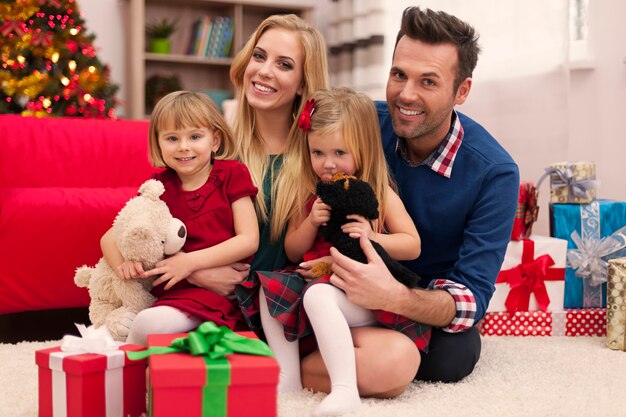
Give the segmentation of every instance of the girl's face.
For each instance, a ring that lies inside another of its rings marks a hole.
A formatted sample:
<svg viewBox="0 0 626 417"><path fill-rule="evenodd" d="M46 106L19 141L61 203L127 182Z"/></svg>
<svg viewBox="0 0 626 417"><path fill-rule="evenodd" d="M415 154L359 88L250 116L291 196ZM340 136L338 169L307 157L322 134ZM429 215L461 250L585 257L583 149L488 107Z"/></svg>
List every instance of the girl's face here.
<svg viewBox="0 0 626 417"><path fill-rule="evenodd" d="M282 110L290 114L293 110L293 104L297 95L301 95L303 91L303 66L304 54L300 40L296 32L283 29L274 28L266 31L259 39L253 51L252 55L244 73L244 86L246 97L251 107L258 111L269 110Z"/></svg>
<svg viewBox="0 0 626 417"><path fill-rule="evenodd" d="M195 127L188 127L181 129L176 129L171 126L166 125L164 129L159 129L158 141L163 159L167 166L176 171L181 180L184 184L193 182L197 180L201 181L206 180L211 163L211 157L212 153L218 150L220 143L220 136L211 129Z"/></svg>
<svg viewBox="0 0 626 417"><path fill-rule="evenodd" d="M342 172L349 175L353 175L356 170L356 165L354 156L345 146L341 132L337 130L329 134L319 134L314 131L308 132L308 144L312 166L313 170L322 181L330 182L333 176L338 172Z"/></svg>

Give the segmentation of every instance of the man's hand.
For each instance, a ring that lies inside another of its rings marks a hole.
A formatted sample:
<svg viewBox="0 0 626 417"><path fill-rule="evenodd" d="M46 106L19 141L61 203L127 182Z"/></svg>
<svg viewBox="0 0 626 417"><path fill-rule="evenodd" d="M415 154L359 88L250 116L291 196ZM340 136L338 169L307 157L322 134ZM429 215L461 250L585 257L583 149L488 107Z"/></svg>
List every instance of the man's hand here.
<svg viewBox="0 0 626 417"><path fill-rule="evenodd" d="M391 274L365 234L361 234L360 239L360 244L368 261L367 265L356 261L342 254L334 247L330 249L333 260L332 268L334 272L330 279L331 283L344 291L351 302L364 308L373 310L378 309L395 313L395 301L406 295L411 290L398 282Z"/></svg>

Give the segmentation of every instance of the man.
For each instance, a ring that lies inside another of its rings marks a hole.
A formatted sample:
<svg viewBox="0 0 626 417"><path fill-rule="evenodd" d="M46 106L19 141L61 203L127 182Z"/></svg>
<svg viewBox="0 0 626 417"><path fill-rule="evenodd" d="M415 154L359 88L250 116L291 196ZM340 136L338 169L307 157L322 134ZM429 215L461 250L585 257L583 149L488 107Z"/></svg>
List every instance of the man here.
<svg viewBox="0 0 626 417"><path fill-rule="evenodd" d="M334 261L332 283L346 292L348 299L365 308L386 310L434 327L428 353L421 353L416 379L448 382L457 381L471 373L480 356L481 340L475 325L483 316L494 290L494 284L510 237L519 189L519 169L509 155L482 126L453 108L467 100L472 84L472 73L479 57L478 36L470 25L447 13L410 7L404 11L386 90L387 102L376 102L387 161L398 185L398 191L421 236L422 252L419 258L405 264L422 277L420 289L409 289L395 281L365 237L360 242L368 257L368 264L359 263L332 249ZM366 329L355 329L354 337L361 395L394 395L400 390L372 387L371 382L383 377L386 371L402 365L389 362L385 370L377 371L374 367L385 368L378 359L370 365L369 358L392 354L383 340L362 336ZM302 363L307 379L314 362L314 353Z"/></svg>

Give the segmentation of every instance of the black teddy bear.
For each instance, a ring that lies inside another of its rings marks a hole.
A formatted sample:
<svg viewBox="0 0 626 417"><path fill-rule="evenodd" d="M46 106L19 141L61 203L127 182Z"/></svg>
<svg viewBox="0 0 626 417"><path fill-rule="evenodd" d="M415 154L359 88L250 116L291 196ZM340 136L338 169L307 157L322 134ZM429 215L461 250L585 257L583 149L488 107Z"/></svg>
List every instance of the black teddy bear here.
<svg viewBox="0 0 626 417"><path fill-rule="evenodd" d="M345 216L353 214L359 215L371 220L377 219L379 215L378 208L378 202L371 186L366 182L339 172L333 178L331 182L318 182L316 192L323 202L332 208L329 221L324 225L320 227L319 232L323 238L343 254L360 262L366 263L367 259L360 246L359 239L352 238L341 230L342 225L353 221ZM417 288L420 277L397 261L391 258L382 246L375 241L371 241L375 249L393 276L400 282L410 288ZM312 270L314 277L332 273L327 264L318 263Z"/></svg>

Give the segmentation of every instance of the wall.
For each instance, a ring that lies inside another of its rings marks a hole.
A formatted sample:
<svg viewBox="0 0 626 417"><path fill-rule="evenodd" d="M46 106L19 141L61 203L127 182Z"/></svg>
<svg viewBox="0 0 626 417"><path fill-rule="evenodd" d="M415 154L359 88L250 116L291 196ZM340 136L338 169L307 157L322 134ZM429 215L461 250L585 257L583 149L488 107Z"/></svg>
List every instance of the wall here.
<svg viewBox="0 0 626 417"><path fill-rule="evenodd" d="M99 60L111 68L111 81L121 86L116 98L122 103L117 109L118 116L124 117L124 104L126 95L125 86L125 76L126 72L125 59L125 13L127 1L123 0L77 0L84 19L87 31L96 35L94 42Z"/></svg>

